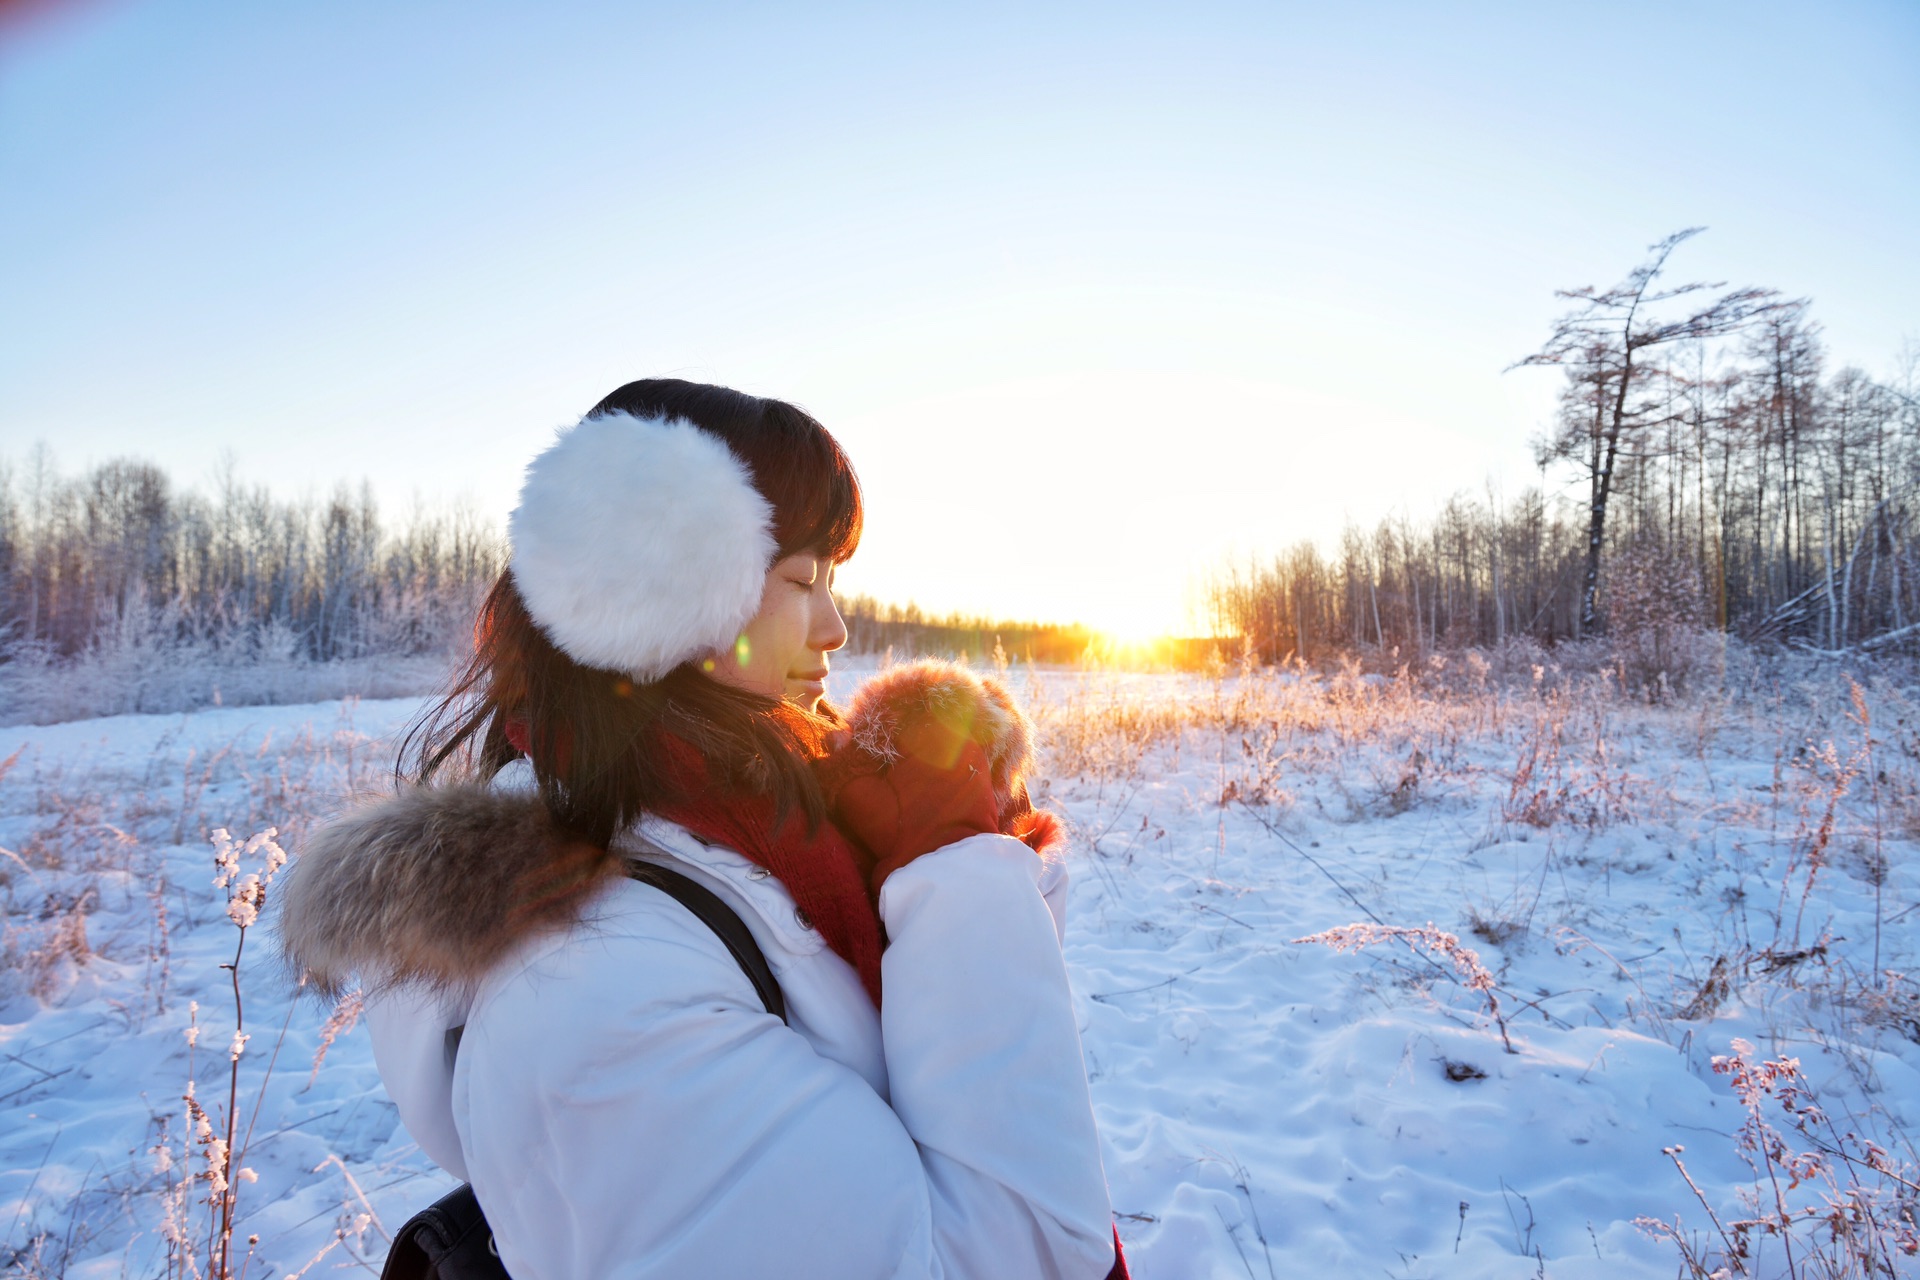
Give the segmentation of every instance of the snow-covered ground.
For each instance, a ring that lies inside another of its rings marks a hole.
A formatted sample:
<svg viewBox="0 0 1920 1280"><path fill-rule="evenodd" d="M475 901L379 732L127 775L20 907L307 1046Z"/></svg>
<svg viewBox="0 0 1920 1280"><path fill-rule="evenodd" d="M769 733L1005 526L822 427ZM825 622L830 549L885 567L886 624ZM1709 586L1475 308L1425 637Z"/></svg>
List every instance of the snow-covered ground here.
<svg viewBox="0 0 1920 1280"><path fill-rule="evenodd" d="M1475 671L1428 669L1423 680L1264 674L1243 679L1013 672L1049 743L1049 775L1038 798L1071 819L1075 884L1067 945L1120 1229L1141 1278L1322 1275L1668 1277L1680 1267L1677 1247L1635 1226L1636 1217L1681 1219L1686 1236L1710 1244L1711 1222L1664 1147L1672 1147L1726 1225L1757 1181L1736 1140L1745 1112L1711 1059L1744 1037L1760 1057L1797 1056L1837 1130L1875 1136L1899 1163L1920 1111L1920 1003L1913 972L1920 885L1920 694L1881 683L1866 692L1872 747L1835 675L1660 710L1553 677L1510 692L1489 689ZM198 1001L197 1095L221 1124L227 1096L235 929L215 888L209 830L275 827L296 855L303 830L353 789L379 784L417 700L245 708L0 729L0 856L7 914L0 998L0 1220L7 1220L5 1274L93 1277L166 1275L166 1187L153 1148L182 1139L189 1003ZM379 1264L386 1230L451 1184L423 1160L380 1090L363 1029L341 1035L314 1071L329 1010L296 1000L257 928L239 963L247 1032L237 1129L256 1180L239 1184L236 1257L255 1234L254 1278ZM1343 952L1298 938L1347 924L1430 925L1475 951L1493 990L1472 987L1473 963L1430 936ZM1858 766L1826 838L1821 833L1838 771ZM1784 1275L1785 1251L1767 1240L1756 1273ZM1788 1196L1790 1210L1828 1190L1818 1177ZM1802 1150L1809 1144L1772 1110L1764 1113ZM185 1227L206 1238L204 1208Z"/></svg>

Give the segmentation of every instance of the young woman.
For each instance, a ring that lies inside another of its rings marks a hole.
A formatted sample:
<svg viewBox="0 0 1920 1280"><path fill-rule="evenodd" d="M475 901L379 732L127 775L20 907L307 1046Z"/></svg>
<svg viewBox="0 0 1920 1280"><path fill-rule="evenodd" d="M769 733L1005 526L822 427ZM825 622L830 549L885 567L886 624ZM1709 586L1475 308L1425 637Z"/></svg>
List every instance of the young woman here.
<svg viewBox="0 0 1920 1280"><path fill-rule="evenodd" d="M715 387L656 379L622 386L531 464L510 526L511 562L484 607L464 680L409 741L411 787L332 822L308 843L284 896L281 930L290 959L327 990L356 973L378 993L367 1011L381 1076L409 1132L436 1164L472 1184L516 1280L634 1277L1051 1277L1084 1280L1122 1274L1059 939L1063 869L1036 855L1052 828L1024 799L1025 723L1003 694L964 674L917 671L863 702L849 727L821 698L845 629L831 596L834 572L859 542L862 502L852 467L825 428L792 406ZM775 1017L717 934L666 893L625 873L635 860L670 866L714 892L743 919L776 976L787 1016Z"/></svg>

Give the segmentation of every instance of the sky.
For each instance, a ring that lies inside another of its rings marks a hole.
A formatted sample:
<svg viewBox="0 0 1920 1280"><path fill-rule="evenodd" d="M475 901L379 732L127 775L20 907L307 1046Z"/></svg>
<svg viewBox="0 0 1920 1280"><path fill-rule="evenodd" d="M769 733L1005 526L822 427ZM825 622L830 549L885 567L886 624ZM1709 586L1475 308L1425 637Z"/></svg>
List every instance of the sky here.
<svg viewBox="0 0 1920 1280"><path fill-rule="evenodd" d="M460 499L504 523L526 461L606 392L638 376L683 376L795 401L826 423L852 455L868 494L868 534L841 587L927 608L1088 623L1129 635L1184 628L1195 581L1217 565L1400 513L1419 519L1457 491L1510 493L1540 481L1529 442L1553 414L1556 374L1507 368L1543 343L1562 288L1613 283L1670 231L1708 226L1673 257L1675 277L1763 285L1811 298L1834 361L1888 375L1920 334L1920 3L1302 4L563 4L45 0L0 19L0 460L44 442L69 472L122 454L149 457L192 486L230 456L241 476L294 496L368 479L387 510Z"/></svg>

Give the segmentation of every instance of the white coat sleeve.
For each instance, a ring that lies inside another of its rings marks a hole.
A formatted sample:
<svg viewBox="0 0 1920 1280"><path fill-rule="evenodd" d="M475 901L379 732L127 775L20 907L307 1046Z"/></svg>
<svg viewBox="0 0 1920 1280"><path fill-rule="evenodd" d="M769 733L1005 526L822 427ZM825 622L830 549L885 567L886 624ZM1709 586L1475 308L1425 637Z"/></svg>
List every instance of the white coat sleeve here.
<svg viewBox="0 0 1920 1280"><path fill-rule="evenodd" d="M1046 867L1024 844L1008 836L976 836L910 863L887 878L878 903L891 942L883 958L882 1024L894 1110L919 1146L933 1202L936 1252L953 1276L1027 1275L1104 1277L1113 1263L1112 1218L1070 991L1053 913L1040 890ZM1011 1249L1031 1249L1014 1270Z"/></svg>
<svg viewBox="0 0 1920 1280"><path fill-rule="evenodd" d="M580 930L481 994L469 1018L453 1079L453 1109L468 1172L515 1280L745 1276L1034 1280L1101 1280L1112 1263L1111 1222L1070 997L1051 914L1039 890L1040 862L1017 840L983 835L926 856L891 877L880 904L890 932L882 1029L894 1104L763 1010L740 969L703 924L661 894L627 895L597 930Z"/></svg>

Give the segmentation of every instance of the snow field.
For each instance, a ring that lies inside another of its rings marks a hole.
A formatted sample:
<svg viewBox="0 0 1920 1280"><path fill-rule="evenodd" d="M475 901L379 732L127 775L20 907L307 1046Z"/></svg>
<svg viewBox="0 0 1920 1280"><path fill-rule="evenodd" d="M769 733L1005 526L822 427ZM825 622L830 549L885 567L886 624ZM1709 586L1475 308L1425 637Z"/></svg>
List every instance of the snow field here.
<svg viewBox="0 0 1920 1280"><path fill-rule="evenodd" d="M1683 1143L1688 1171L1727 1222L1756 1181L1735 1141L1744 1112L1710 1061L1738 1036L1801 1062L1827 1110L1905 1159L1920 1097L1920 1006L1912 971L1920 746L1911 690L1868 688L1875 768L1854 781L1819 838L1834 779L1867 738L1832 676L1678 708L1647 709L1554 675L1504 693L1470 669L1428 669L1412 677L1263 673L1234 678L1011 672L1041 725L1049 771L1036 796L1070 820L1074 882L1067 947L1119 1225L1141 1277L1673 1275L1677 1250L1633 1225L1643 1215L1711 1228L1663 1147ZM9 1274L86 1277L167 1275L160 1145L181 1152L189 1002L198 1002L197 1097L224 1121L236 930L213 883L212 827L244 837L271 825L296 855L304 829L355 790L379 784L418 699L224 709L1 730L0 847L7 910L0 992L0 1208ZM249 1276L321 1275L382 1256L385 1232L451 1184L413 1146L380 1089L363 1029L341 1034L314 1072L330 1010L292 995L265 933L251 929L239 967L247 1030L236 1131L257 1181L238 1184L235 1258L258 1236ZM1453 932L1491 972L1515 1052L1506 1052L1480 993L1435 949L1386 941L1349 954L1294 939L1371 920ZM1784 1254L1769 1241L1755 1274L1785 1274ZM204 1243L204 1206L184 1225Z"/></svg>
<svg viewBox="0 0 1920 1280"><path fill-rule="evenodd" d="M1915 824L1885 803L1920 760L1912 735L1882 742L1881 861L1872 859L1872 808L1850 793L1802 913L1808 845L1833 787L1806 743L1859 727L1839 721L1845 686L1726 707L1657 710L1616 705L1597 689L1451 693L1350 675L1152 689L1099 680L1063 700L1034 689L1057 769L1047 797L1076 822L1076 879L1068 947L1120 1225L1143 1276L1670 1276L1676 1250L1633 1225L1643 1215L1709 1225L1663 1147L1683 1143L1689 1171L1729 1222L1756 1181L1733 1140L1743 1114L1709 1059L1742 1035L1766 1053L1801 1057L1829 1110L1903 1151L1920 1101L1913 984L1866 975L1880 871L1881 969L1911 970L1913 928L1894 919L1916 903ZM1452 931L1493 970L1516 1052L1506 1053L1482 1001L1435 954L1392 943L1349 955L1291 940L1368 918ZM1716 998L1700 999L1716 960L1737 977ZM1780 957L1825 945L1823 956L1765 971ZM1760 1251L1756 1275L1785 1264L1778 1246ZM1912 704L1882 689L1890 721Z"/></svg>

